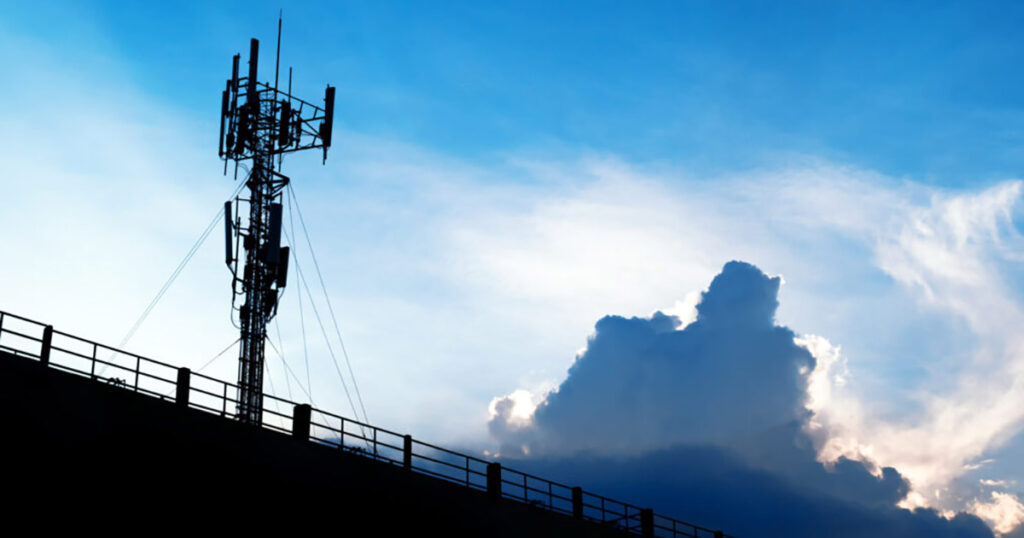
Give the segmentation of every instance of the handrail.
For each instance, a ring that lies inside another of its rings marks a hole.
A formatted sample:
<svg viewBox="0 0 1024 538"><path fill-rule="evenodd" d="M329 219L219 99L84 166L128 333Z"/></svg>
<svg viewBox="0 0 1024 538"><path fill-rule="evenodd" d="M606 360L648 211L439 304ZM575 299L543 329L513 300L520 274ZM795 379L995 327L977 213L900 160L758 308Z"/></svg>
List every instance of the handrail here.
<svg viewBox="0 0 1024 538"><path fill-rule="evenodd" d="M494 493L499 497L602 524L616 527L628 533L654 537L733 538L721 532L660 515L635 505L612 499L527 473L503 467L494 462L414 439L399 433L311 407L311 412L319 413L324 422L338 421L338 427L319 422L306 415L306 440L356 455L404 467L409 470L470 488ZM45 324L0 310L0 351L46 363L50 367L163 400L176 400L166 392L168 387L178 387L178 380L165 378L152 371L157 368L178 372L181 368L56 330ZM186 402L189 408L224 417L235 418L238 385L195 372L187 372L193 379L218 386L220 393L189 384ZM273 431L295 435L298 417L265 406L261 427ZM299 403L265 393L264 401L295 408ZM55 345L52 336L90 349L91 355L70 349L69 344ZM85 369L68 365L69 361L88 361ZM97 364L114 369L113 373L97 372ZM101 350L110 353L109 361L96 357ZM351 439L363 443L365 447L345 443ZM132 378L132 383L113 374ZM31 330L42 331L38 336L31 334ZM492 483L492 472L496 473L496 480ZM425 451L441 454L428 455Z"/></svg>

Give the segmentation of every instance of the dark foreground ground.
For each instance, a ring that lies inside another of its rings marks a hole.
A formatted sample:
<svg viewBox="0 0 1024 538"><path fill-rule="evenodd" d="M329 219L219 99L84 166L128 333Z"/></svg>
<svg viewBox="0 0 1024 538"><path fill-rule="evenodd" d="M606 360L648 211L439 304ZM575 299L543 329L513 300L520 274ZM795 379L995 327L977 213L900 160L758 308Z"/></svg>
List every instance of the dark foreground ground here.
<svg viewBox="0 0 1024 538"><path fill-rule="evenodd" d="M0 352L0 421L3 431L0 447L0 482L3 492L0 509L5 528L29 534L57 531L87 531L118 535L127 534L287 533L312 532L333 536L432 535L502 537L525 536L627 536L623 532L515 502L490 498L487 494L382 463L212 415L41 366L38 362Z"/></svg>

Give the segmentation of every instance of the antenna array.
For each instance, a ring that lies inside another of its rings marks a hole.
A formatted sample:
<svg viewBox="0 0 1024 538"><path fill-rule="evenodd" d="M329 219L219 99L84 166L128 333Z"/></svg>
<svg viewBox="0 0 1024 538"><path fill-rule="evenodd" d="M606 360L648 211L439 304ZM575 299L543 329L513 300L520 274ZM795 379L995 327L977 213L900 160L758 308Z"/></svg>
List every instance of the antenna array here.
<svg viewBox="0 0 1024 538"><path fill-rule="evenodd" d="M244 423L258 424L262 423L263 399L264 344L267 324L277 313L278 299L287 282L289 247L281 245L282 208L281 196L290 179L279 172L284 153L321 148L325 162L332 135L335 88L327 85L322 107L291 95L290 70L288 91L280 91L276 66L274 86L258 80L259 41L254 37L251 41L247 75L240 76L240 55L233 56L232 73L222 94L219 155L225 162L225 175L229 161L234 161L236 178L240 163L251 161L247 178L248 199L238 197L225 203L225 260L232 273L232 312L237 314L241 342L239 354L237 417ZM279 18L277 63L279 67L281 22ZM241 205L248 205L248 219L243 222Z"/></svg>

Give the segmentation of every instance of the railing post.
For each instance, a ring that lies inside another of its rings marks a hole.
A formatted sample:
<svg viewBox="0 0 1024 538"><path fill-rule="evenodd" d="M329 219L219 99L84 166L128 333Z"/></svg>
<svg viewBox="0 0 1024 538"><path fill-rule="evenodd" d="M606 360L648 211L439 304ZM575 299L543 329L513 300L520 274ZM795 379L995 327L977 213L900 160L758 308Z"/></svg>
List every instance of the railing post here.
<svg viewBox="0 0 1024 538"><path fill-rule="evenodd" d="M311 406L308 404L298 404L294 406L292 430L293 437L305 441L309 439L311 418Z"/></svg>
<svg viewBox="0 0 1024 538"><path fill-rule="evenodd" d="M178 369L177 374L176 393L175 402L178 406L187 408L189 404L190 386L190 378L191 374L190 369L182 367Z"/></svg>
<svg viewBox="0 0 1024 538"><path fill-rule="evenodd" d="M572 507L573 517L577 519L583 519L583 496L581 487L572 487Z"/></svg>
<svg viewBox="0 0 1024 538"><path fill-rule="evenodd" d="M53 329L52 325L47 325L44 329L42 339L40 355L40 364L44 366L49 366L51 348Z"/></svg>
<svg viewBox="0 0 1024 538"><path fill-rule="evenodd" d="M501 463L493 462L487 465L486 477L487 481L487 491L490 496L495 499L500 499L502 487L501 480L502 475L501 470Z"/></svg>
<svg viewBox="0 0 1024 538"><path fill-rule="evenodd" d="M653 510L648 508L641 511L641 535L645 538L654 538L654 525Z"/></svg>
<svg viewBox="0 0 1024 538"><path fill-rule="evenodd" d="M411 470L412 462L412 436L407 434L408 435L404 435L403 444L403 468L407 470Z"/></svg>

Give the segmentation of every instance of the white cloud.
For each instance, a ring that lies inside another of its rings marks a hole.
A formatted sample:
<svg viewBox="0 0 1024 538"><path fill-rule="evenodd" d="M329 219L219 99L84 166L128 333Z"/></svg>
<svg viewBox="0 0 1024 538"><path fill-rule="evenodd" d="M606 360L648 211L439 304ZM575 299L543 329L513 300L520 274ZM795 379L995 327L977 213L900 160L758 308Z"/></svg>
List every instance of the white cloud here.
<svg viewBox="0 0 1024 538"><path fill-rule="evenodd" d="M985 502L978 500L973 501L970 506L970 511L988 523L999 534L1009 533L1024 521L1024 506L1015 495L1002 492L991 492L991 501Z"/></svg>
<svg viewBox="0 0 1024 538"><path fill-rule="evenodd" d="M1021 182L1009 181L973 194L934 193L930 204L911 208L889 227L879 230L876 252L879 267L915 292L928 307L964 320L979 340L969 355L928 358L956 373L948 390L919 395L924 410L917 416L890 420L868 415L862 403L841 386L843 360L838 358L838 350L825 345L809 347L820 360L809 408L815 411L814 426L827 432L822 441L822 459L831 460L841 455L871 460L880 465L895 467L912 481L913 495L907 504L951 507L940 493L979 459L997 449L1020 430L1024 412L1024 349L1019 333L1024 314L1008 279L1014 269L1006 265L1021 243L1012 221L1012 210L1021 195Z"/></svg>
<svg viewBox="0 0 1024 538"><path fill-rule="evenodd" d="M680 324L676 330L683 330L690 324L696 321L698 315L697 306L700 300L700 293L697 291L692 291L685 294L683 300L675 300L671 307L659 309L662 312L667 315L673 316L680 320Z"/></svg>
<svg viewBox="0 0 1024 538"><path fill-rule="evenodd" d="M503 397L495 397L488 406L489 414L491 419L499 415L499 405L510 405L509 409L503 415L511 423L524 427L529 425L536 407L541 403L551 388L534 391L523 389L518 389Z"/></svg>

